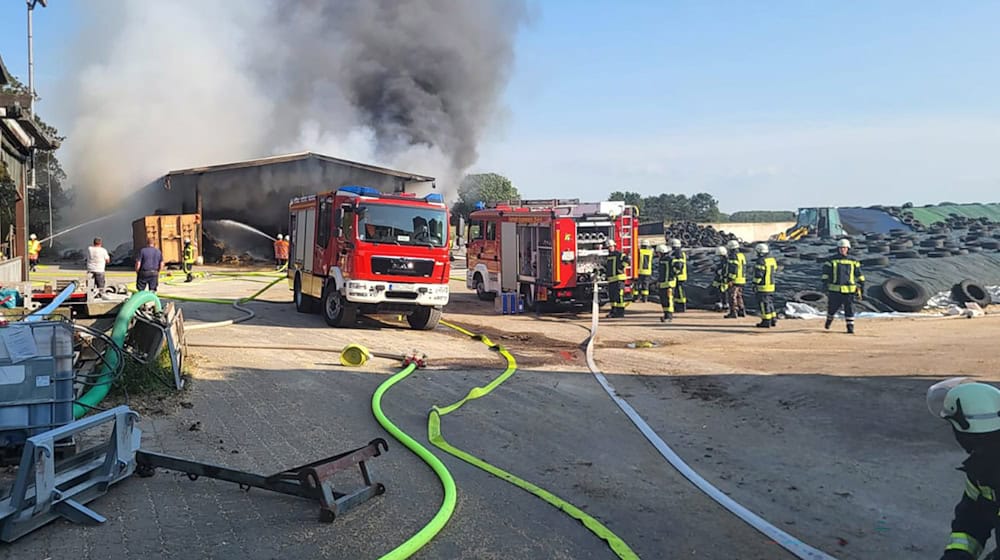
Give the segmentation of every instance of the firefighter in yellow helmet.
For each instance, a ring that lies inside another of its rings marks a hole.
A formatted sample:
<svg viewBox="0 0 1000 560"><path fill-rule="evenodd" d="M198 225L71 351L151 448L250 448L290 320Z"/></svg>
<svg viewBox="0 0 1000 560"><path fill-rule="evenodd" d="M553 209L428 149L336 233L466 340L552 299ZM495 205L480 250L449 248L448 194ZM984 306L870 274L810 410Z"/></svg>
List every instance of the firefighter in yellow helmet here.
<svg viewBox="0 0 1000 560"><path fill-rule="evenodd" d="M639 257L639 261L637 269L638 276L637 281L637 293L635 299L642 302L647 302L649 298L649 294L652 280L654 253L649 240L645 239L640 242L640 248L638 252Z"/></svg>
<svg viewBox="0 0 1000 560"><path fill-rule="evenodd" d="M661 322L671 322L673 318L674 307L673 290L676 284L672 262L668 245L662 244L657 247L657 251L659 259L657 267L657 279L658 295L660 302L662 311Z"/></svg>
<svg viewBox="0 0 1000 560"><path fill-rule="evenodd" d="M607 318L624 318L626 305L624 295L626 275L625 268L629 260L628 256L617 250L616 244L612 239L605 243L608 252L605 264L605 277L608 282L607 287L609 297L611 304L611 309Z"/></svg>
<svg viewBox="0 0 1000 560"><path fill-rule="evenodd" d="M848 255L852 245L848 239L841 239L838 243L838 254L825 263L823 269L822 280L826 285L828 293L828 307L827 316L824 328L828 330L831 326L837 311L843 306L846 324L847 333L854 334L854 315L853 300L862 298L865 279L861 269L861 263Z"/></svg>
<svg viewBox="0 0 1000 560"><path fill-rule="evenodd" d="M950 536L940 560L977 560L992 533L1000 531L1000 504L997 493L1000 489L1000 390L990 384L975 382L966 378L952 378L933 385L927 392L927 405L932 414L949 422L956 440L968 455L959 470L965 471L965 490L954 511ZM985 558L995 558L995 550Z"/></svg>
<svg viewBox="0 0 1000 560"><path fill-rule="evenodd" d="M777 314L775 310L773 297L775 290L775 274L777 270L777 263L775 258L769 255L769 246L764 243L758 243L755 248L757 256L754 266L753 286L755 293L761 320L755 327L762 328L768 328L775 327L777 323Z"/></svg>

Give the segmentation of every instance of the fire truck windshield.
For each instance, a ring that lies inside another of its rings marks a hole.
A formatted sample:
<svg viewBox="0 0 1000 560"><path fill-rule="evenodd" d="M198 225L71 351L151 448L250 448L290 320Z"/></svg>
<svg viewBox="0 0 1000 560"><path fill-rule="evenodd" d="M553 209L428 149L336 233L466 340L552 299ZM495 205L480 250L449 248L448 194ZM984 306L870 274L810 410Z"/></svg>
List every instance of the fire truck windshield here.
<svg viewBox="0 0 1000 560"><path fill-rule="evenodd" d="M421 245L433 247L443 247L446 242L446 211L434 209L369 203L358 207L358 231L360 240L376 243L389 243L403 245Z"/></svg>

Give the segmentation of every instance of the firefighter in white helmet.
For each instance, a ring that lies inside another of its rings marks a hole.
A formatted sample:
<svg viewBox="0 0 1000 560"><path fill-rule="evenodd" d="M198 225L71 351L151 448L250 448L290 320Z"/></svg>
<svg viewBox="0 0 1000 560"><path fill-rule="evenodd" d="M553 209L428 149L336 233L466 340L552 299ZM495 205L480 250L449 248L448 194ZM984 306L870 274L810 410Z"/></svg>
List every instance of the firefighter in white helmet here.
<svg viewBox="0 0 1000 560"><path fill-rule="evenodd" d="M728 289L728 249L724 246L718 246L715 251L717 257L717 261L713 271L713 279L711 285L714 294L717 299L714 309L725 311L729 309L727 293Z"/></svg>
<svg viewBox="0 0 1000 560"><path fill-rule="evenodd" d="M273 244L276 270L280 270L287 262L288 256L288 251L289 243L281 233L278 233Z"/></svg>
<svg viewBox="0 0 1000 560"><path fill-rule="evenodd" d="M629 260L628 256L617 250L615 240L609 240L604 244L608 252L605 264L605 277L608 282L607 287L609 297L611 304L611 309L607 318L624 318L626 305L624 295L625 281L627 277L625 268Z"/></svg>
<svg viewBox="0 0 1000 560"><path fill-rule="evenodd" d="M638 252L639 257L639 261L637 269L638 276L637 281L637 292L635 296L636 301L648 302L650 287L652 283L653 263L654 252L648 239L645 239L640 242L640 248Z"/></svg>
<svg viewBox="0 0 1000 560"><path fill-rule="evenodd" d="M954 511L949 541L940 560L973 560L978 558L992 533L1000 530L1000 507L997 492L1000 487L1000 390L990 384L975 382L966 378L952 378L933 385L927 392L927 405L932 414L949 422L956 440L968 454L960 469L966 473L965 491ZM994 558L995 551L987 558Z"/></svg>
<svg viewBox="0 0 1000 560"><path fill-rule="evenodd" d="M674 297L675 311L680 312L686 311L686 306L687 300L684 285L687 279L687 256L682 247L682 241L678 238L673 238L670 242L670 246L672 250L671 259L671 264L674 269L674 276L676 284L673 293Z"/></svg>
<svg viewBox="0 0 1000 560"><path fill-rule="evenodd" d="M734 239L727 242L728 256L728 266L727 271L729 311L725 318L745 317L745 307L743 295L743 289L746 283L746 259L744 254L740 250L740 242Z"/></svg>
<svg viewBox="0 0 1000 560"><path fill-rule="evenodd" d="M824 264L822 278L828 293L828 305L827 316L824 328L828 330L831 326L837 311L843 306L847 332L854 335L854 311L853 302L854 298L861 300L863 296L865 279L861 269L861 263L848 255L852 245L847 238L840 240L837 245L837 255Z"/></svg>
<svg viewBox="0 0 1000 560"><path fill-rule="evenodd" d="M191 238L185 238L184 243L182 259L182 269L186 276L185 284L193 281L193 268L196 258Z"/></svg>
<svg viewBox="0 0 1000 560"><path fill-rule="evenodd" d="M773 297L775 290L775 274L777 270L777 263L775 258L769 255L769 246L764 243L760 243L755 246L757 258L754 264L754 272L752 284L754 289L761 320L756 326L760 328L768 328L775 327L777 323L777 314L775 310Z"/></svg>
<svg viewBox="0 0 1000 560"><path fill-rule="evenodd" d="M42 244L37 240L37 236L34 233L30 234L27 246L27 250L29 265L29 272L36 272L38 264L40 251L42 250Z"/></svg>
<svg viewBox="0 0 1000 560"><path fill-rule="evenodd" d="M659 259L657 267L657 278L658 296L660 301L662 313L661 318L661 322L670 322L673 318L674 307L673 290L676 285L676 281L669 248L666 244L660 244L657 249Z"/></svg>

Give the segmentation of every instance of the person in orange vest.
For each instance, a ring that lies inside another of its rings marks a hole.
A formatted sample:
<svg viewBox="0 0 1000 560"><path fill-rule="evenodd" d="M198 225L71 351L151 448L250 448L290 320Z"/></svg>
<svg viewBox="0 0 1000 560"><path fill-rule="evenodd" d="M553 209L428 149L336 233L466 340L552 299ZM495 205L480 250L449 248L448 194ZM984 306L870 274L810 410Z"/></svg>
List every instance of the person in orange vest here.
<svg viewBox="0 0 1000 560"><path fill-rule="evenodd" d="M41 242L38 241L36 235L32 233L30 234L27 248L28 251L29 267L30 272L36 272L39 258L39 255L42 248Z"/></svg>
<svg viewBox="0 0 1000 560"><path fill-rule="evenodd" d="M283 235L278 233L274 242L274 249L276 265L276 269L280 269L287 264L289 255L289 242Z"/></svg>

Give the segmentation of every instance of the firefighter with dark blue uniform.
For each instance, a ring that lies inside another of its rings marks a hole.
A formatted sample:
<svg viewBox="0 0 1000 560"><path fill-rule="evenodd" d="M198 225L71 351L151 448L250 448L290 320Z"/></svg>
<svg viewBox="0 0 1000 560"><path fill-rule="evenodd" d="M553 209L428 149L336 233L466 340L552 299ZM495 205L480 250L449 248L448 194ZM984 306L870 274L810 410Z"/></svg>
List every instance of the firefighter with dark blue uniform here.
<svg viewBox="0 0 1000 560"><path fill-rule="evenodd" d="M977 382L967 378L952 378L936 384L927 391L927 405L932 414L949 422L956 440L968 455L959 470L965 473L964 493L954 510L949 541L940 560L976 560L981 558L982 551L992 534L1000 534L1000 505L997 494L1000 490L1000 390L989 384ZM997 558L995 549L982 560Z"/></svg>
<svg viewBox="0 0 1000 560"><path fill-rule="evenodd" d="M673 290L676 284L674 276L673 268L668 246L664 244L657 246L657 251L659 258L657 265L657 287L662 311L661 322L671 322L673 318L674 307Z"/></svg>
<svg viewBox="0 0 1000 560"><path fill-rule="evenodd" d="M608 253L604 269L609 298L611 303L611 310L607 316L609 318L624 318L626 306L624 292L626 276L625 268L629 261L629 257L616 249L616 244L612 239L605 243Z"/></svg>
<svg viewBox="0 0 1000 560"><path fill-rule="evenodd" d="M727 293L728 289L728 252L725 246L718 246L716 250L717 261L713 271L713 278L711 285L717 299L715 309L725 311L729 309Z"/></svg>
<svg viewBox="0 0 1000 560"><path fill-rule="evenodd" d="M635 297L636 301L647 302L649 298L650 288L652 284L652 278L654 254L650 241L645 239L640 242L639 257L639 261L637 269L638 277L638 292Z"/></svg>
<svg viewBox="0 0 1000 560"><path fill-rule="evenodd" d="M195 262L195 258L194 249L190 238L185 238L182 257L182 269L186 276L185 282L193 282L193 266Z"/></svg>
<svg viewBox="0 0 1000 560"><path fill-rule="evenodd" d="M680 312L685 312L687 300L684 285L687 279L687 257L682 248L682 243L680 239L675 238L670 241L670 245L672 249L671 259L674 270L675 287L673 291L674 297L675 311Z"/></svg>
<svg viewBox="0 0 1000 560"><path fill-rule="evenodd" d="M761 320L755 327L762 328L776 327L777 321L777 314L775 310L773 297L775 290L775 274L777 270L777 263L774 257L769 256L769 246L764 243L758 243L755 248L757 258L754 264L754 274L752 282L756 297Z"/></svg>
<svg viewBox="0 0 1000 560"><path fill-rule="evenodd" d="M824 264L822 279L826 285L828 293L828 307L827 316L824 328L828 330L831 326L837 311L843 306L845 318L847 333L854 334L854 314L853 301L856 296L860 301L862 297L865 279L859 261L848 256L851 245L849 239L841 239L838 243L838 254Z"/></svg>

